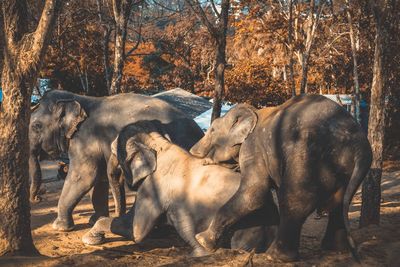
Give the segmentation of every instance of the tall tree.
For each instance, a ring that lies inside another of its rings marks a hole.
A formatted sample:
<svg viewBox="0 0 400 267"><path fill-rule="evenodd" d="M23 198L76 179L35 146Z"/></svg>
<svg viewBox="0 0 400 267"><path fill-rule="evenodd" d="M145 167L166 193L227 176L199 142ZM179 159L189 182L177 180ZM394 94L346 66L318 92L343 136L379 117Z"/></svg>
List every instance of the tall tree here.
<svg viewBox="0 0 400 267"><path fill-rule="evenodd" d="M127 32L127 26L130 15L132 10L133 0L112 0L114 17L115 21L115 31L114 54L114 63L113 72L112 76L111 83L109 90L110 95L112 94L116 94L121 92L121 84L123 72L124 63L125 55L125 47ZM134 3L137 4L143 1L139 0Z"/></svg>
<svg viewBox="0 0 400 267"><path fill-rule="evenodd" d="M353 27L353 22L350 5L350 0L346 0L346 11L349 27L349 33L350 37L351 47L353 62L353 74L354 88L353 92L354 96L354 100L352 105L353 107L353 115L360 124L360 91L358 73L357 57L356 44L355 35Z"/></svg>
<svg viewBox="0 0 400 267"><path fill-rule="evenodd" d="M397 1L387 0L383 1L369 1L371 6L375 22L376 31L375 40L375 47L372 85L368 132L368 138L371 144L373 155L373 159L370 171L363 183L362 190L362 201L360 223L360 228L372 224L379 224L380 220L381 181L382 169L384 140L385 118L385 98L390 89L388 85L391 72L389 65L389 49L391 38L390 28L392 23L391 18L394 12L396 12Z"/></svg>
<svg viewBox="0 0 400 267"><path fill-rule="evenodd" d="M215 61L214 70L215 85L213 101L213 107L211 119L211 122L220 116L221 112L221 107L224 90L224 78L226 62L226 39L228 23L230 4L230 0L221 0L220 5L220 12L216 7L214 0L209 1L211 7L217 18L216 22L212 21L207 15L206 11L198 0L186 0L186 1L207 29L212 37L216 45Z"/></svg>
<svg viewBox="0 0 400 267"><path fill-rule="evenodd" d="M325 1L318 1L318 8L316 11L316 5L315 0L310 0L310 9L308 15L306 29L306 37L304 46L304 50L302 54L301 61L302 70L300 90L300 94L303 94L307 92L307 84L309 64L309 60L312 47L315 37L316 31L323 8L325 4Z"/></svg>
<svg viewBox="0 0 400 267"><path fill-rule="evenodd" d="M294 50L293 45L294 47L293 40L293 0L289 0L289 7L288 32L288 36L289 56L289 80L288 78L290 90L293 97L296 96L296 91L294 77L294 61L293 56Z"/></svg>
<svg viewBox="0 0 400 267"><path fill-rule="evenodd" d="M111 39L111 35L113 28L110 22L105 20L102 10L102 1L98 0L96 0L96 5L97 3L99 21L103 29L103 57L104 69L104 73L106 84L108 91L111 87L111 69L109 59L109 44Z"/></svg>
<svg viewBox="0 0 400 267"><path fill-rule="evenodd" d="M28 184L28 153L29 149L28 134L28 128L30 117L30 99L34 83L44 55L60 4L58 0L46 0L41 17L34 32L29 32L27 17L28 10L26 1L20 0L7 0L2 2L4 41L4 64L2 74L3 101L0 112L0 215L0 255L9 254L16 254L29 255L38 253L32 241L30 222L30 210Z"/></svg>

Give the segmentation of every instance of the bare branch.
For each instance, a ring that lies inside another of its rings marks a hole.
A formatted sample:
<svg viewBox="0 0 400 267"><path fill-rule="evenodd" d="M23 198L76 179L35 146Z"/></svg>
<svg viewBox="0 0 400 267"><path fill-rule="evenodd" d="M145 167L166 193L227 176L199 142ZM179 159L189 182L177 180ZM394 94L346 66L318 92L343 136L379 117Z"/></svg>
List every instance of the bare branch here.
<svg viewBox="0 0 400 267"><path fill-rule="evenodd" d="M214 0L210 0L211 5L213 9L213 10L218 17L219 18L221 18L221 15L218 11L215 5L215 4Z"/></svg>
<svg viewBox="0 0 400 267"><path fill-rule="evenodd" d="M197 0L185 0L196 15L201 21L206 28L207 26L207 28L211 35L215 38L218 36L218 31L215 27L210 21L207 16L204 10L201 6L200 2Z"/></svg>
<svg viewBox="0 0 400 267"><path fill-rule="evenodd" d="M59 11L61 6L61 0L46 0L45 6L44 6L40 20L35 32L33 33L32 40L32 45L24 48L30 50L25 52L30 52L31 58L36 59L43 57L45 51L43 48L49 40L49 36L51 33L52 25L55 23L56 15Z"/></svg>

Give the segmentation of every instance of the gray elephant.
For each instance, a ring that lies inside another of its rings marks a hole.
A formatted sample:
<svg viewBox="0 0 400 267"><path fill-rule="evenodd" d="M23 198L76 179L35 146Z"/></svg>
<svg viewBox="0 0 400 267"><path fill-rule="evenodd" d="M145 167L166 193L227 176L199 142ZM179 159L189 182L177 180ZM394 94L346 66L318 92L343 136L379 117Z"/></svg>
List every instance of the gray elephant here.
<svg viewBox="0 0 400 267"><path fill-rule="evenodd" d="M166 129L173 142L186 149L190 148L204 134L194 121L186 117L183 113L161 100L151 97L131 93L105 97L91 97L78 95L64 91L53 90L46 93L40 101L31 116L29 137L30 141L30 174L32 182L31 189L31 198L35 198L39 190L41 181L41 175L39 163L39 155L44 152L52 157L57 157L63 152L68 152L70 163L69 169L58 204L58 216L53 225L54 229L64 231L72 230L74 226L72 215L73 210L82 197L93 187L92 200L95 212L91 219L93 223L99 216L108 216L108 193L107 166L110 155L111 142L115 139L119 131L127 124L144 119L156 119L168 125ZM118 195L120 183L112 185L118 209L123 209L123 196Z"/></svg>
<svg viewBox="0 0 400 267"><path fill-rule="evenodd" d="M162 124L157 121L141 121L125 127L113 143L112 153L117 159L124 172L126 181L131 188L139 187L134 206L127 215L117 218L103 218L96 222L92 229L83 236L83 242L90 245L104 243L104 234L109 231L132 239L137 243L142 241L158 221L161 215L166 214L168 222L174 226L178 233L193 249L192 256L202 256L209 253L195 240L195 233L206 229L213 215L235 192L238 188L240 183L240 174L230 169L217 165L205 165L203 160L192 156L189 152L170 142L168 135L164 130ZM276 205L263 207L245 217L230 229L232 236L227 233L230 248L264 251L268 244L268 236L273 238L273 230L279 222L277 217L272 219L266 215L272 212L268 208L277 209Z"/></svg>
<svg viewBox="0 0 400 267"><path fill-rule="evenodd" d="M197 239L204 247L212 249L224 229L252 211L264 204L264 196L272 186L277 188L280 217L280 223L276 239L267 252L271 259L286 261L297 260L301 228L307 217L317 208L329 211L329 221L321 248L337 250L350 249L356 259L357 257L356 247L349 233L348 211L350 202L357 189L369 170L372 157L370 145L363 131L347 111L334 102L320 95L305 95L295 97L277 107L258 110L246 104L237 105L223 117L215 120L205 135L191 150L192 154L201 157L206 157L213 162L225 162L233 159L238 160L243 178L238 191L217 213L207 230L197 235Z"/></svg>

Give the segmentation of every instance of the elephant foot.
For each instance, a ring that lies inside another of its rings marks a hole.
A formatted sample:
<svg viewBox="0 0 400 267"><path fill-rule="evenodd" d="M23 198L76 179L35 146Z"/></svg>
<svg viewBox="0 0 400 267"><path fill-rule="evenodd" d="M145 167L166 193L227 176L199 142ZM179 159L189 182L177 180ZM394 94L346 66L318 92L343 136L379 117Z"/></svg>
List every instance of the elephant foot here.
<svg viewBox="0 0 400 267"><path fill-rule="evenodd" d="M266 253L267 257L267 259L272 261L279 262L292 262L298 260L299 256L299 254L297 250L285 250L278 248L275 241L269 248Z"/></svg>
<svg viewBox="0 0 400 267"><path fill-rule="evenodd" d="M195 236L196 240L200 243L199 244L208 250L211 251L215 250L216 244L216 238L215 234L210 231L211 230L206 230L206 231L199 233Z"/></svg>
<svg viewBox="0 0 400 267"><path fill-rule="evenodd" d="M190 257L202 257L207 256L211 254L210 252L201 247L198 247L196 248L191 252Z"/></svg>
<svg viewBox="0 0 400 267"><path fill-rule="evenodd" d="M324 250L333 251L347 251L350 247L345 229L342 229L338 230L334 233L327 233L323 239L321 244L321 248Z"/></svg>
<svg viewBox="0 0 400 267"><path fill-rule="evenodd" d="M100 215L99 215L95 213L95 214L92 215L89 220L88 223L90 226L94 226L95 224L99 219L103 217L107 217L108 216Z"/></svg>
<svg viewBox="0 0 400 267"><path fill-rule="evenodd" d="M103 233L88 231L82 238L83 243L87 245L98 245L104 243L105 239L105 234Z"/></svg>
<svg viewBox="0 0 400 267"><path fill-rule="evenodd" d="M72 231L74 228L74 224L72 220L62 220L58 218L53 222L52 227L52 228L58 231L66 232L68 231Z"/></svg>

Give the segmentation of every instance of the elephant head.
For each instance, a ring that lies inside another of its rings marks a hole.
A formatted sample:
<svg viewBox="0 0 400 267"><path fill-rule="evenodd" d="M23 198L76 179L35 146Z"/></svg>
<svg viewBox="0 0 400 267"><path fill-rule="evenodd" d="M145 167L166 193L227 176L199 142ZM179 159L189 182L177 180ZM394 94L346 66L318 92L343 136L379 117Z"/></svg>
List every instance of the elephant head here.
<svg viewBox="0 0 400 267"><path fill-rule="evenodd" d="M156 171L157 167L157 151L152 148L161 142L170 142L171 140L168 134L164 130L162 124L158 121L139 121L124 128L113 142L111 146L111 153L116 156L125 176L125 180L130 189L136 191L139 186L143 181L146 178Z"/></svg>
<svg viewBox="0 0 400 267"><path fill-rule="evenodd" d="M78 125L86 119L87 115L85 111L81 106L80 103L74 100L58 100L54 103L49 105L41 104L36 108L32 114L30 122L30 142L32 147L36 147L39 145L42 150L52 157L58 157L62 152L66 153L68 149L68 142L73 136L78 129Z"/></svg>
<svg viewBox="0 0 400 267"><path fill-rule="evenodd" d="M206 157L217 163L227 162L233 160L237 162L241 144L245 141L249 134L252 133L257 123L258 118L254 107L246 104L239 104L233 108L222 117L214 120L204 137L196 144L191 148L190 153L195 156L203 158Z"/></svg>
<svg viewBox="0 0 400 267"><path fill-rule="evenodd" d="M31 117L29 128L30 154L29 164L30 168L30 176L32 181L31 186L31 201L36 202L40 201L40 197L38 196L41 183L41 174L39 162L39 155L46 154L52 158L57 158L62 153L68 153L68 148L69 140L72 139L78 128L78 125L86 119L87 115L80 103L72 99L57 99L49 93L45 95L37 106L33 110Z"/></svg>
<svg viewBox="0 0 400 267"><path fill-rule="evenodd" d="M137 190L138 187L143 180L150 175L155 171L157 166L156 159L156 151L144 145L139 142L134 140L134 137L127 140L125 147L124 152L115 151L115 142L113 145L112 153L117 155L118 160L124 172L125 177L127 185L133 190Z"/></svg>

